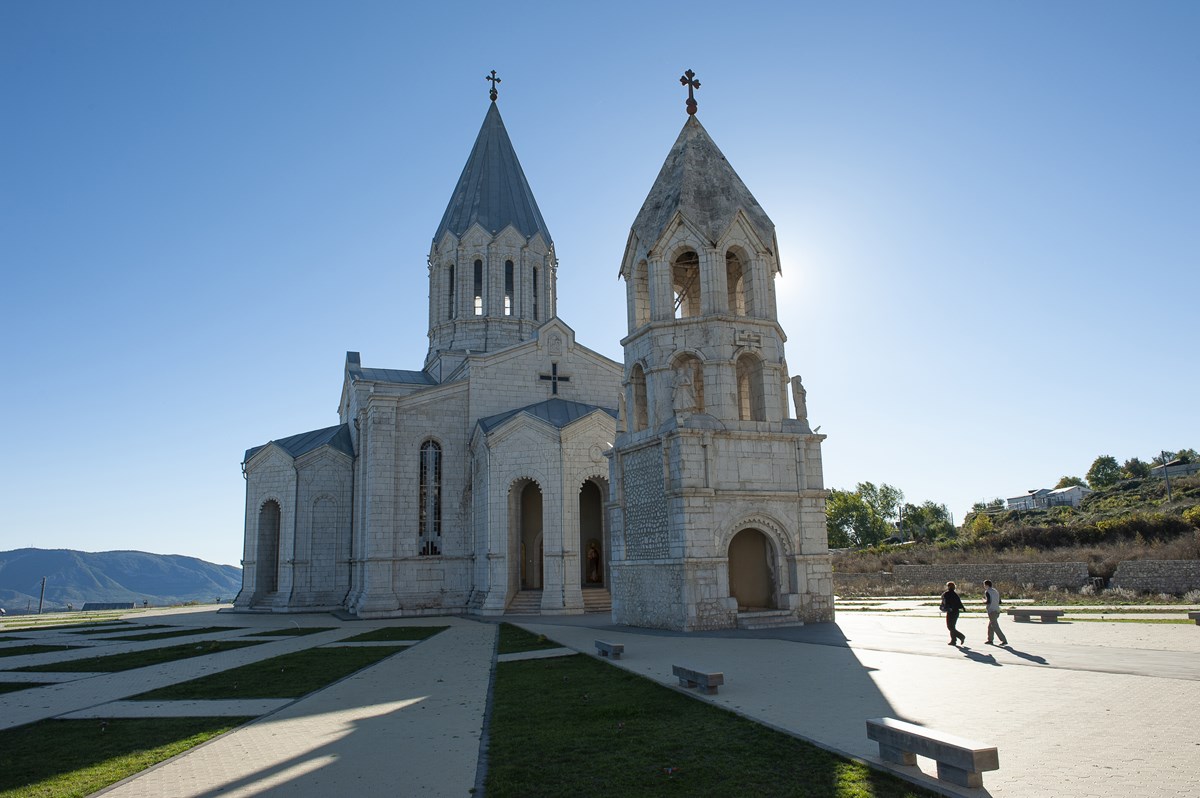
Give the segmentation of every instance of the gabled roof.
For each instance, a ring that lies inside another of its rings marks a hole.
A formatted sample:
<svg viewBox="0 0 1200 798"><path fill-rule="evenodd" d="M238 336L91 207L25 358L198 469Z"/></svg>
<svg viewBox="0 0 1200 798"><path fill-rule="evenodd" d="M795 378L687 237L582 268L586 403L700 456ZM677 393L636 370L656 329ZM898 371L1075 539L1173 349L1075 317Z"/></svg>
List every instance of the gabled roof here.
<svg viewBox="0 0 1200 798"><path fill-rule="evenodd" d="M552 240L520 165L495 102L490 106L473 148L434 237L435 243L448 231L460 238L476 222L494 235L510 224L529 240L540 232L548 246Z"/></svg>
<svg viewBox="0 0 1200 798"><path fill-rule="evenodd" d="M350 368L349 375L356 380L403 384L430 385L436 385L437 381L427 372L419 371L373 368Z"/></svg>
<svg viewBox="0 0 1200 798"><path fill-rule="evenodd" d="M677 211L707 236L712 243L718 241L731 225L738 210L742 210L764 245L775 249L775 236L773 223L695 116L689 116L667 157L632 227L643 247L651 248L659 239Z"/></svg>
<svg viewBox="0 0 1200 798"><path fill-rule="evenodd" d="M589 414L598 410L605 412L615 419L618 415L616 410L578 402L553 398L538 403L481 419L477 422L485 432L489 432L516 415L523 413L547 422L560 429Z"/></svg>
<svg viewBox="0 0 1200 798"><path fill-rule="evenodd" d="M283 449L294 458L328 444L336 450L354 457L355 454L347 423L334 426L303 433L271 441L266 444L246 450L243 462L247 462L257 453L272 443Z"/></svg>

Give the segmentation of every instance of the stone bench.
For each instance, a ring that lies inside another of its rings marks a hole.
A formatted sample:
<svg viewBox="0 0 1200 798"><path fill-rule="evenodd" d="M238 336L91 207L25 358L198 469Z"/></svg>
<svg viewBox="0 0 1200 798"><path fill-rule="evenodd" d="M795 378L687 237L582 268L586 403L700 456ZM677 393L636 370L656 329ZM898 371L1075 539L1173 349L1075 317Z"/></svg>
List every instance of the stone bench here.
<svg viewBox="0 0 1200 798"><path fill-rule="evenodd" d="M1032 616L1039 616L1043 623L1055 623L1059 617L1063 615L1065 611L1050 609L1024 608L1009 608L1006 613L1013 617L1016 622L1030 622Z"/></svg>
<svg viewBox="0 0 1200 798"><path fill-rule="evenodd" d="M719 685L724 684L723 673L719 672L706 672L675 665L672 673L679 679L680 685L692 688L699 688L706 694L717 694Z"/></svg>
<svg viewBox="0 0 1200 798"><path fill-rule="evenodd" d="M915 757L919 755L937 761L937 778L953 784L966 787L982 787L982 772L999 769L997 748L954 735L933 730L910 723L886 717L866 720L868 738L879 743L880 759L889 762L915 766Z"/></svg>
<svg viewBox="0 0 1200 798"><path fill-rule="evenodd" d="M615 660L620 659L623 652L623 644L609 642L597 640L594 643L596 649L601 657L610 657Z"/></svg>
<svg viewBox="0 0 1200 798"><path fill-rule="evenodd" d="M1200 625L1200 611L1192 611L1188 613L1188 618L1195 621L1197 625Z"/></svg>

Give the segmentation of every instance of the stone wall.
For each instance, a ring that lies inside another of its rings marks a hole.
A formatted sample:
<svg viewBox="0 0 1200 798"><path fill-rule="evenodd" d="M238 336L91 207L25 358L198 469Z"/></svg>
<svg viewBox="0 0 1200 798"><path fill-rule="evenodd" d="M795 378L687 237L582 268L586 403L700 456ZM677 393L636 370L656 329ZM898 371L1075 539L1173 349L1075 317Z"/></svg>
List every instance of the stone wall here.
<svg viewBox="0 0 1200 798"><path fill-rule="evenodd" d="M1110 582L1110 587L1119 587L1140 592L1161 593L1184 593L1188 591L1200 589L1200 561L1193 560L1160 561L1140 560L1121 562Z"/></svg>
<svg viewBox="0 0 1200 798"><path fill-rule="evenodd" d="M1064 563L903 565L897 565L891 575L879 574L834 573L835 590L842 586L865 586L869 584L914 585L941 585L948 581L955 581L961 590L969 591L987 579L1000 584L1024 585L1029 584L1039 587L1079 588L1089 582L1088 564L1080 562Z"/></svg>

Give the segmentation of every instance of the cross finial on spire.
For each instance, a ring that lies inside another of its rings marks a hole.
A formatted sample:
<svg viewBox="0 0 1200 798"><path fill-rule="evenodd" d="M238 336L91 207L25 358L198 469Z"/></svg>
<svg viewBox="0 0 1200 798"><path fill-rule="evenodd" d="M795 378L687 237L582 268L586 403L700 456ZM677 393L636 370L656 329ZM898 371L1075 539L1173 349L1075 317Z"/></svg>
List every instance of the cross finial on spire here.
<svg viewBox="0 0 1200 798"><path fill-rule="evenodd" d="M695 73L689 68L680 79L681 84L688 88L687 111L689 116L695 115L697 110L697 103L694 96L694 89L699 89L701 85L699 81L695 79Z"/></svg>
<svg viewBox="0 0 1200 798"><path fill-rule="evenodd" d="M492 85L489 94L491 101L494 102L498 99L498 92L495 85L503 81L496 76L496 70L492 69L489 76L485 76L485 80L490 81Z"/></svg>

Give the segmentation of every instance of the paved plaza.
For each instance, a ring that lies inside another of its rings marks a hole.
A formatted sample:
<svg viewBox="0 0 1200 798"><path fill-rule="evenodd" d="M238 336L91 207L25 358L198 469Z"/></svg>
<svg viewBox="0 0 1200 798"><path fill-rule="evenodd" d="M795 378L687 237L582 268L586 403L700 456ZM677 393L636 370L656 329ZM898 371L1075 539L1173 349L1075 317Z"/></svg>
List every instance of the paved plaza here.
<svg viewBox="0 0 1200 798"><path fill-rule="evenodd" d="M624 657L613 664L679 690L670 669L675 663L725 673L725 683L717 696L695 696L836 751L878 764L877 749L865 734L865 719L887 715L998 746L1001 769L985 774L982 790L936 787L947 794L1025 798L1064 796L1200 796L1200 737L1195 732L1196 707L1200 705L1200 630L1197 626L1066 620L1055 624L1003 622L1010 647L984 646L986 618L967 615L960 623L967 645L951 648L938 613L910 602L839 613L837 623L757 632L672 633L613 626L606 615L505 618L592 657L597 637L625 644ZM142 642L114 642L115 632L52 635L82 646L70 651L0 657L0 681L36 680L52 684L0 695L0 729L48 718L189 714L262 714L257 720L101 792L113 796L209 796L374 794L466 796L478 784L479 751L495 654L496 624L456 618L345 622L326 615L232 615L204 610L137 615L138 623L240 627L203 638L252 639L256 631L292 625L334 627L316 634L282 638L236 650L113 674L12 674L14 668L177 644L188 637ZM122 700L146 690L305 648L329 645L377 627L448 624L446 631L301 699L250 702L131 702ZM907 777L932 787L933 763L920 758L917 766L897 769ZM9 640L0 647L27 645L31 640Z"/></svg>

